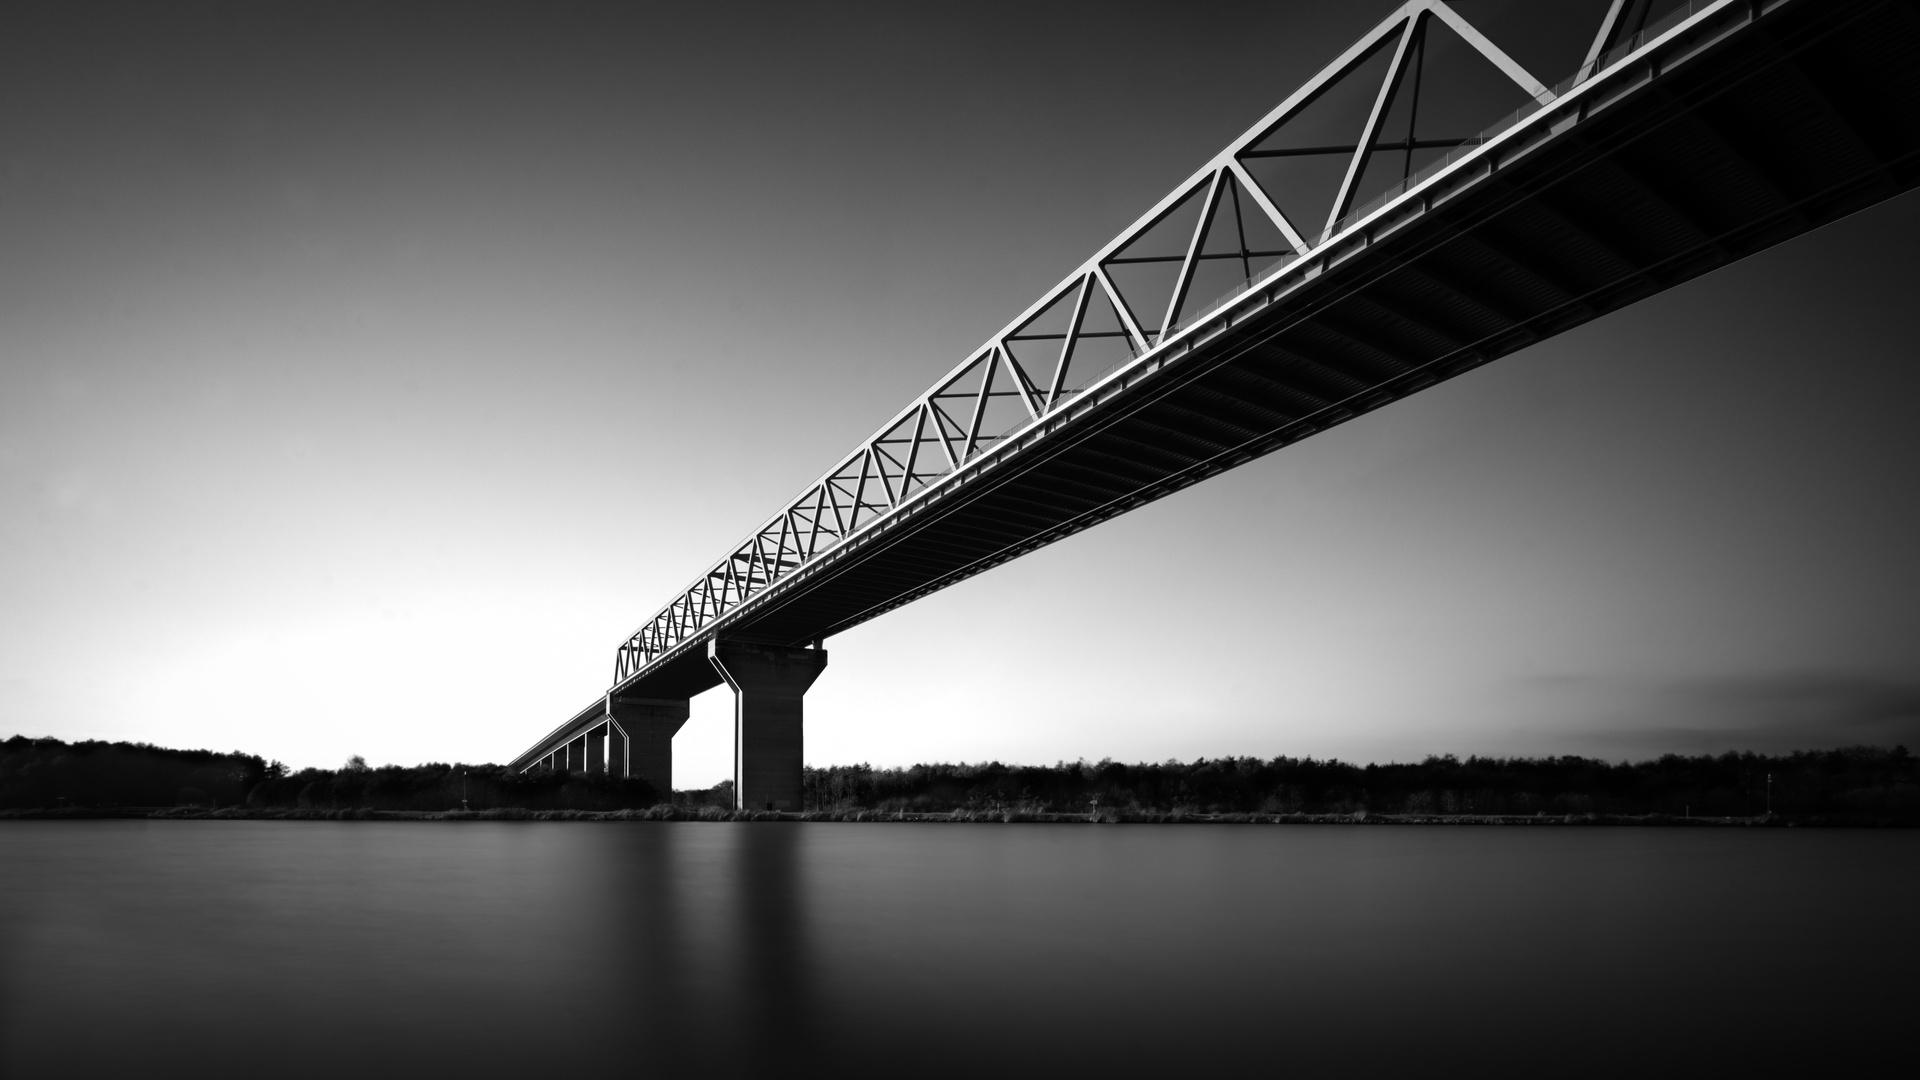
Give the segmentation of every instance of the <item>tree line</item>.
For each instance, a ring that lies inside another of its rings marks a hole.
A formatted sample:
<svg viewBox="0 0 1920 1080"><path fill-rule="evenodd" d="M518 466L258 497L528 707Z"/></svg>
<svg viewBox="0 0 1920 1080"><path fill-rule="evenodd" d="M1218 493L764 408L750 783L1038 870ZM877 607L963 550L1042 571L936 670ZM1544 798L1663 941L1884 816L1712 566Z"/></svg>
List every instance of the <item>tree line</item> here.
<svg viewBox="0 0 1920 1080"><path fill-rule="evenodd" d="M1353 765L1336 759L1238 757L1128 764L1109 760L1032 766L985 763L876 768L866 764L805 769L805 809L815 811L948 812L1292 814L1486 815L1751 816L1766 813L1855 821L1920 824L1920 759L1900 747L1856 747L1785 754L1668 755L1634 764L1578 757L1512 758L1434 756L1417 763ZM0 808L231 807L316 810L599 810L642 809L669 802L683 806L731 806L730 781L709 790L659 792L642 780L542 769L519 774L499 765L433 764L370 767L357 755L339 769L289 768L249 753L170 749L139 743L13 738L0 743Z"/></svg>
<svg viewBox="0 0 1920 1080"><path fill-rule="evenodd" d="M258 755L164 748L142 743L86 741L69 744L53 738L31 739L17 735L0 744L0 807L25 808L204 805L235 806L270 773L270 764Z"/></svg>
<svg viewBox="0 0 1920 1080"><path fill-rule="evenodd" d="M432 764L370 767L357 754L339 769L307 768L296 770L249 753L167 749L142 743L88 741L69 743L56 739L15 736L0 744L0 808L94 808L195 806L327 810L357 809L442 811L450 809L611 810L650 807L663 800L646 781L545 769L520 774L500 765Z"/></svg>
<svg viewBox="0 0 1920 1080"><path fill-rule="evenodd" d="M1512 758L1429 756L1419 763L1354 765L1334 759L1233 757L1153 764L1084 761L1046 766L940 764L888 769L859 765L805 770L806 804L810 810L870 810L912 812L991 811L1151 813L1173 811L1245 814L1562 815L1752 816L1768 812L1920 824L1920 759L1898 747L1857 747L1769 756L1749 752L1694 756L1668 755L1634 764L1578 757Z"/></svg>

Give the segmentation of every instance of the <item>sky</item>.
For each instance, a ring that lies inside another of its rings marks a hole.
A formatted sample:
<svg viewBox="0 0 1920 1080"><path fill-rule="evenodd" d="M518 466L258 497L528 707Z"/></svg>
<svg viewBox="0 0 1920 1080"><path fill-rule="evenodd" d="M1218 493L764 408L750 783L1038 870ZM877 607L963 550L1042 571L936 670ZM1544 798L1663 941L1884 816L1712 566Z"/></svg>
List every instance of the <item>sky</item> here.
<svg viewBox="0 0 1920 1080"><path fill-rule="evenodd" d="M508 760L605 690L619 642L745 534L1391 9L1377 4L823 6L10 4L0 9L0 732L251 751L295 765ZM1920 204L1910 193L1015 561L829 640L830 666L807 697L809 764L1313 755L1388 762L1437 753L1647 755L1911 742L1920 731L1919 484L1920 380L1910 328ZM705 786L731 774L731 704L723 689L701 696L676 743L675 786ZM1505 0L1462 0L1469 18Z"/></svg>

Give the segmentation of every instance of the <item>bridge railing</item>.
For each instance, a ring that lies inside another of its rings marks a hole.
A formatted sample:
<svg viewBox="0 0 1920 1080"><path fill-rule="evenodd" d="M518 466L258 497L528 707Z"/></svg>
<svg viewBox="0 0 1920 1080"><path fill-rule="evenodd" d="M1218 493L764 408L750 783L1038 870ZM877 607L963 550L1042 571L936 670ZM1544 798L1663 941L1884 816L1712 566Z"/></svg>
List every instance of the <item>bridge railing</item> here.
<svg viewBox="0 0 1920 1080"><path fill-rule="evenodd" d="M1010 438L1068 405L1084 390L1145 357L1392 202L1458 165L1481 147L1688 18L1731 0L1692 0L1630 34L1618 22L1624 4L1613 4L1594 32L1586 60L1572 76L1549 89L1442 0L1408 0L1183 183L829 470L633 633L617 650L615 684L626 681L675 647L703 635L743 603L892 515ZM1470 137L1422 138L1416 113L1431 54L1489 63L1522 103ZM1311 158L1342 167L1330 200L1319 206L1275 178L1267 163ZM1360 104L1346 138L1325 146L1326 106L1343 100ZM1369 167L1382 154L1404 154L1402 174L1381 187ZM1408 102L1403 139L1390 139L1397 107ZM1197 288L1213 289L1215 299L1194 303ZM1441 151L1415 170L1413 158Z"/></svg>

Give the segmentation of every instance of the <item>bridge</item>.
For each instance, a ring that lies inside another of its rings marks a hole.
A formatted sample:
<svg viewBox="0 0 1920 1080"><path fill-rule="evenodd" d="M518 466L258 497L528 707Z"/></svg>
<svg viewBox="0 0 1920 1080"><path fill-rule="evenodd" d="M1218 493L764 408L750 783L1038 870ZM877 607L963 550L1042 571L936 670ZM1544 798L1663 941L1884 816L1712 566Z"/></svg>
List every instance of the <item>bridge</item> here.
<svg viewBox="0 0 1920 1080"><path fill-rule="evenodd" d="M1529 56L1546 40L1562 42L1560 70L1530 71L1510 27L1476 25L1442 0L1408 0L769 518L618 646L612 686L517 757L513 768L608 771L671 789L672 738L688 716L689 697L724 684L735 692L735 797L740 808L800 809L804 694L827 664L826 638L975 574L1913 187L1920 165L1920 0L1566 0L1550 7L1568 25L1529 29Z"/></svg>

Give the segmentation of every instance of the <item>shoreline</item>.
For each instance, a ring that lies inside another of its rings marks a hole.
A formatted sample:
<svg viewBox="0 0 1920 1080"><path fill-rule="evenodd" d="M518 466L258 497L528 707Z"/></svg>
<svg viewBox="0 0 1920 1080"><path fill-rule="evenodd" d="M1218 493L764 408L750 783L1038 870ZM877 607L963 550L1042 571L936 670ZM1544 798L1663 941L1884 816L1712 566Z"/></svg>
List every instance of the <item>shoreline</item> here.
<svg viewBox="0 0 1920 1080"><path fill-rule="evenodd" d="M340 769L289 768L250 754L15 736L0 742L0 818L177 818L463 820L484 807L483 819L582 820L752 820L948 822L1314 824L1380 824L1681 826L1750 824L1920 825L1920 759L1903 747L1849 746L1784 754L1667 755L1637 764L1576 757L1508 758L1429 756L1418 762L1358 765L1333 759L1237 756L1153 763L1062 761L1049 765L938 763L876 769L866 764L805 767L787 813L736 813L730 782L680 791L600 772L443 763L370 767L356 756Z"/></svg>
<svg viewBox="0 0 1920 1080"><path fill-rule="evenodd" d="M500 809L427 811L393 811L364 808L328 809L205 808L201 807L40 808L0 810L0 820L338 821L731 822L935 823L948 824L1106 824L1565 827L1592 826L1664 827L1915 827L1912 823L1863 815L1764 815L1721 817L1599 814L1515 815L1485 814L1376 814L1365 811L1315 814L1206 813L1181 810L1074 813L1011 809L938 812L847 810L788 812L664 806L613 811Z"/></svg>

